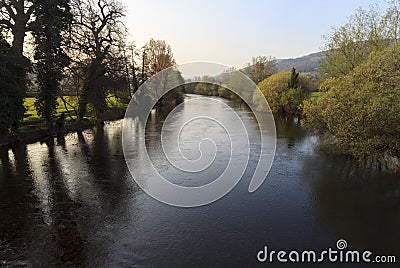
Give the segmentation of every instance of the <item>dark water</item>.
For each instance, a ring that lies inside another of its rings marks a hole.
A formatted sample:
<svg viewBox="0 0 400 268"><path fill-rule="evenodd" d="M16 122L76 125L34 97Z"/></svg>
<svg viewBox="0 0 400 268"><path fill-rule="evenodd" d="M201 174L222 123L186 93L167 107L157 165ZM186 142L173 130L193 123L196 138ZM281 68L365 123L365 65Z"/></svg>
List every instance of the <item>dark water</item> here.
<svg viewBox="0 0 400 268"><path fill-rule="evenodd" d="M315 148L316 138L307 136L292 120L276 119L278 136L276 157L271 171L266 181L256 193L248 194L248 186L256 164L257 144L260 139L254 119L247 110L236 106L235 109L247 126L252 146L250 163L244 177L235 189L224 198L210 205L189 209L171 207L154 200L138 188L128 171L124 159L121 143L121 122L107 123L104 127L66 136L65 143L57 141L18 147L9 151L1 151L0 178L0 267L230 267L249 267L259 265L255 256L265 245L274 249L297 250L335 248L337 239L346 239L351 249L370 250L375 254L400 256L400 178L393 175L386 175L374 170L360 168L353 161L326 155ZM159 149L159 134L164 118L162 114L155 114L148 123L147 146L155 158ZM187 176L177 175L172 177L175 183L186 183ZM183 113L190 112L201 107L184 106ZM381 267L397 267L387 263ZM336 267L350 267L339 263ZM321 267L329 265L325 263L314 267Z"/></svg>

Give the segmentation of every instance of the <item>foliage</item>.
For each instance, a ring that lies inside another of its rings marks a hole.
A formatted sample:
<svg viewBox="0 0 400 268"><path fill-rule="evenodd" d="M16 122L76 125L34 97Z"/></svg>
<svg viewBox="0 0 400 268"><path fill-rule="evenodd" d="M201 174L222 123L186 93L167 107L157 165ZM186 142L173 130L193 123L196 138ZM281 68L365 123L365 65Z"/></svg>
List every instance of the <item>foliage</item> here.
<svg viewBox="0 0 400 268"><path fill-rule="evenodd" d="M293 68L292 72L282 71L276 74L275 74L261 82L258 86L267 100L270 107L273 113L282 113L296 115L300 115L303 101L309 96L309 83L308 78L298 74L294 68ZM262 100L257 100L254 96L253 100L256 105Z"/></svg>
<svg viewBox="0 0 400 268"><path fill-rule="evenodd" d="M164 96L161 100L157 102L157 107L168 106L173 106L182 102L184 97L183 98L184 87L183 85L185 82L180 72L174 68L173 68L176 64L172 51L171 46L163 40L150 39L144 47L143 63L142 70L145 72L142 75L142 79L146 79L150 78L160 72L165 71L161 74L163 78L160 82L162 83L161 88L168 88L172 85L180 84L181 86L171 91ZM153 87L156 92L158 87Z"/></svg>
<svg viewBox="0 0 400 268"><path fill-rule="evenodd" d="M167 78L166 80L167 84L165 86L169 89L173 89L163 96L161 100L157 103L158 107L173 107L183 102L184 101L184 97L183 92L184 92L184 88L183 84L185 83L183 78L180 72L174 68L170 68L165 71L163 71L167 73ZM172 85L183 85L176 88L175 87L174 89Z"/></svg>
<svg viewBox="0 0 400 268"><path fill-rule="evenodd" d="M375 162L400 156L400 86L398 82L400 77L400 46L396 43L379 52L372 52L366 61L344 76L330 79L326 84L329 90L318 98L307 102L305 106L306 122L307 127L332 138L332 148L337 152L351 155L357 158Z"/></svg>
<svg viewBox="0 0 400 268"><path fill-rule="evenodd" d="M81 70L82 87L80 92L79 109L78 115L80 119L83 119L87 112L87 107L89 103L93 110L93 115L98 122L102 122L105 113L107 109L106 98L108 88L103 84L104 78L112 72L112 65L119 64L123 66L124 60L119 49L123 43L125 38L125 29L121 20L125 15L125 10L120 2L112 0L86 1L80 0L72 0L72 8L74 19L71 31L72 41L69 53L73 59L79 63L77 69Z"/></svg>
<svg viewBox="0 0 400 268"><path fill-rule="evenodd" d="M244 73L249 76L249 77L256 85L273 74L277 72L276 65L276 59L272 57L260 56L252 58L252 62L247 64L247 67L244 69Z"/></svg>
<svg viewBox="0 0 400 268"><path fill-rule="evenodd" d="M0 136L7 134L9 129L16 129L22 119L25 110L23 104L23 98L27 81L27 73L29 64L28 60L14 54L11 47L6 41L0 33L0 108Z"/></svg>
<svg viewBox="0 0 400 268"><path fill-rule="evenodd" d="M296 88L300 86L299 81L299 73L297 73L295 68L292 68L291 73L290 79L288 83L288 88L291 89Z"/></svg>
<svg viewBox="0 0 400 268"><path fill-rule="evenodd" d="M310 98L313 99L317 99L324 93L322 92L311 92Z"/></svg>
<svg viewBox="0 0 400 268"><path fill-rule="evenodd" d="M52 125L53 117L58 116L60 112L69 108L74 111L70 116L78 119L89 118L101 123L106 118L111 106L124 107L145 80L164 69L175 66L171 47L165 41L152 39L143 47L143 66L136 65L135 58L140 55L134 44L126 46L126 29L123 23L125 8L119 0L0 0L0 33L8 37L1 36L0 73L2 111L1 122L1 134L5 133L11 128L16 128L19 122L23 120L24 108L23 102L26 90L27 75L28 73L35 97L36 107L31 104L32 99L26 99L25 105L29 107L25 120L38 120L39 116L47 121L48 126ZM168 93L158 102L158 106L175 105L183 101L183 86ZM34 49L34 58L35 73L29 71L29 61L23 57L23 47L28 44L24 37L32 31L34 43L29 45ZM184 84L182 76L178 71L169 74L167 85L173 81ZM147 74L140 75L141 70ZM75 96L70 98L62 95Z"/></svg>
<svg viewBox="0 0 400 268"><path fill-rule="evenodd" d="M389 7L383 14L376 5L367 10L359 9L355 15L351 17L347 23L333 31L327 38L327 60L322 69L324 76L321 87L325 92L318 97L305 102L306 127L323 135L324 139L323 143L337 153L346 154L369 163L378 165L387 164L390 169L400 169L393 163L397 163L400 155L400 116L400 102L399 95L400 89L398 83L400 76L399 67L400 51L399 46L400 30L400 0L389 1Z"/></svg>
<svg viewBox="0 0 400 268"><path fill-rule="evenodd" d="M37 109L39 113L46 121L48 125L52 125L53 117L56 111L57 103L57 97L60 91L60 83L63 77L63 70L69 64L70 60L64 51L62 47L64 43L64 37L71 24L72 18L70 11L70 7L69 0L35 0L34 5L36 20L33 33L36 41L35 58L36 62L37 80L39 87L39 96L36 103Z"/></svg>
<svg viewBox="0 0 400 268"><path fill-rule="evenodd" d="M195 87L194 93L196 94L210 96L218 96L219 94L218 89L219 91L219 86L215 78L210 76L204 76L202 79L203 82L197 83Z"/></svg>
<svg viewBox="0 0 400 268"><path fill-rule="evenodd" d="M286 114L288 114L296 116L300 116L302 112L303 107L303 103L309 96L309 95L308 91L300 87L296 87L294 88L288 88L282 95L281 99L281 103L284 108Z"/></svg>
<svg viewBox="0 0 400 268"><path fill-rule="evenodd" d="M389 7L383 14L377 6L370 6L369 11L362 8L357 9L356 14L350 17L347 23L339 27L334 28L332 32L325 36L326 42L326 62L322 64L320 70L322 77L326 79L332 77L337 78L348 74L367 59L371 52L379 51L387 47L390 43L400 41L400 35L399 29L400 23L400 18L399 7L400 1L392 1Z"/></svg>
<svg viewBox="0 0 400 268"><path fill-rule="evenodd" d="M288 89L282 94L281 101L282 106L284 107L285 113L297 116L301 116L303 106L303 102L309 97L309 91L308 84L303 87L300 83L300 74L296 72L296 68L292 68L290 78L288 84Z"/></svg>
<svg viewBox="0 0 400 268"><path fill-rule="evenodd" d="M146 78L149 78L161 71L168 68L176 65L172 51L171 46L163 40L156 40L151 38L144 47L144 66L145 74Z"/></svg>
<svg viewBox="0 0 400 268"><path fill-rule="evenodd" d="M256 89L254 83L249 80L244 78L245 77L241 71L234 71L232 76L230 78L228 83L226 87L229 89L229 93L223 90L222 89L220 93L224 95L229 95L229 99L236 100L236 102L239 98L239 94L243 99L249 100L252 100L253 96L251 96L252 89ZM237 93L232 93L235 92Z"/></svg>
<svg viewBox="0 0 400 268"><path fill-rule="evenodd" d="M240 98L237 95L230 90L222 86L221 85L218 89L218 96L222 98L233 100L237 100Z"/></svg>
<svg viewBox="0 0 400 268"><path fill-rule="evenodd" d="M63 112L67 114L66 120L77 119L76 114L75 116L74 110L78 108L78 100L79 100L77 96L63 96L58 98L57 99L57 106L55 114L56 117L60 116ZM23 122L30 122L39 121L41 119L35 106L35 103L38 99L34 97L26 97L24 101L25 112ZM108 95L106 99L107 105L109 109L116 108L125 109L127 106L127 104L121 103L120 99L112 95ZM63 101L62 97L67 103L66 105Z"/></svg>

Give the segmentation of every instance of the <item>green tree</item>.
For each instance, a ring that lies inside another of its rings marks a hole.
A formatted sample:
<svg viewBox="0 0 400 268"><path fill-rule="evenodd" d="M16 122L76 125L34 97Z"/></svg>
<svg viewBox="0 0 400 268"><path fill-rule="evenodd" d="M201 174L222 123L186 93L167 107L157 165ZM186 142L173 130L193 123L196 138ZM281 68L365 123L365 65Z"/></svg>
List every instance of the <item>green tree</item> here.
<svg viewBox="0 0 400 268"><path fill-rule="evenodd" d="M27 73L29 69L29 62L27 59L23 60L12 51L12 47L7 43L4 37L0 33L0 108L0 137L8 133L9 129L16 130L23 117L25 110L23 103L23 99L25 92L25 86L27 82Z"/></svg>
<svg viewBox="0 0 400 268"><path fill-rule="evenodd" d="M323 144L338 153L350 155L361 160L379 165L386 164L389 168L400 170L399 157L399 122L400 106L398 82L400 78L398 65L399 57L400 1L396 0L390 2L387 10L382 13L376 5L367 11L359 9L355 15L351 17L347 23L335 29L329 36L327 45L328 51L327 60L322 69L324 76L321 86L326 91L320 98L306 101L304 111L306 118L305 125L323 136Z"/></svg>
<svg viewBox="0 0 400 268"><path fill-rule="evenodd" d="M293 67L291 71L291 74L290 79L288 84L288 88L290 89L299 87L300 86L299 83L300 83L299 78L299 74L294 67Z"/></svg>
<svg viewBox="0 0 400 268"><path fill-rule="evenodd" d="M69 53L82 71L82 86L79 98L79 104L78 117L82 120L87 113L89 104L95 118L100 124L104 119L104 115L108 108L106 100L108 88L104 85L105 77L112 72L112 64L115 64L115 59L125 60L121 57L119 47L124 43L126 34L125 28L121 20L125 15L125 9L119 1L111 0L88 1L80 0L71 0L74 19L71 31L72 42Z"/></svg>
<svg viewBox="0 0 400 268"><path fill-rule="evenodd" d="M221 85L218 89L218 96L222 98L234 100L237 100L238 98L239 97L230 90L222 86Z"/></svg>
<svg viewBox="0 0 400 268"><path fill-rule="evenodd" d="M230 90L229 93L230 99L237 101L238 101L239 95L245 99L248 100L252 100L253 97L251 91L252 93L255 88L254 84L251 80L247 79L245 79L242 71L233 71L233 73L230 78L228 84L225 86ZM229 94L222 90L221 94ZM232 92L233 91L239 94L238 95Z"/></svg>
<svg viewBox="0 0 400 268"><path fill-rule="evenodd" d="M287 90L282 94L281 101L282 106L284 107L285 113L290 114L294 116L301 116L303 107L303 102L310 96L309 87L310 81L303 77L303 87L301 84L300 75L295 68L292 68L289 81Z"/></svg>
<svg viewBox="0 0 400 268"><path fill-rule="evenodd" d="M183 102L184 100L184 95L183 93L185 90L184 82L185 83L184 79L178 69L171 68L167 71L167 87L172 88L170 87L174 87L171 85L182 85L175 88L174 88L162 97L162 98L159 102L158 106L163 107L167 106L169 108L175 107L177 105Z"/></svg>
<svg viewBox="0 0 400 268"><path fill-rule="evenodd" d="M361 160L380 165L385 164L390 168L400 170L400 86L398 82L400 78L400 70L398 66L400 59L400 45L393 44L382 51L371 53L367 60L347 75L331 79L327 82L330 90L316 100L305 102L306 125L308 128L324 135L324 142L335 152L350 155Z"/></svg>
<svg viewBox="0 0 400 268"><path fill-rule="evenodd" d="M282 71L273 75L261 82L258 86L267 100L270 107L273 113L279 114L279 113L299 116L301 114L303 101L309 96L309 79L306 77L298 74L294 68L292 72ZM254 96L253 101L257 104L262 100L257 100Z"/></svg>
<svg viewBox="0 0 400 268"><path fill-rule="evenodd" d="M218 93L219 86L215 78L210 76L204 76L202 79L203 82L197 83L194 93L196 94L210 96L216 96L220 95Z"/></svg>
<svg viewBox="0 0 400 268"><path fill-rule="evenodd" d="M252 58L252 62L247 64L247 66L244 70L244 73L249 76L249 77L256 85L273 74L277 72L276 65L276 59L272 57L260 56Z"/></svg>
<svg viewBox="0 0 400 268"><path fill-rule="evenodd" d="M53 118L56 112L57 105L57 100L60 90L60 83L63 77L63 70L69 64L70 60L64 51L63 46L65 42L65 34L70 27L72 20L72 15L70 11L70 5L69 0L35 0L34 4L36 21L33 33L36 42L35 57L36 62L35 65L37 73L37 80L39 88L39 94L35 104L39 113L46 121L49 127L52 126Z"/></svg>
<svg viewBox="0 0 400 268"><path fill-rule="evenodd" d="M26 0L0 0L0 40L2 48L2 58L0 64L4 70L1 72L2 80L0 87L3 87L1 101L3 102L1 106L2 111L5 115L9 113L7 117L0 119L4 124L1 131L7 131L10 127L15 130L18 126L20 121L23 119L24 111L23 103L28 81L27 78L28 73L31 69L30 62L24 55L24 42L27 33L31 31L31 26L33 14L33 5L32 1ZM10 47L6 42L2 34L5 33L11 33L12 40Z"/></svg>
<svg viewBox="0 0 400 268"><path fill-rule="evenodd" d="M334 30L325 36L326 46L325 44L326 58L326 62L322 64L319 70L323 78L328 79L332 77L336 78L348 74L367 59L371 52L379 51L387 47L390 43L399 42L400 38L399 25L400 27L400 16L399 9L400 1L396 0L390 2L389 7L384 13L375 5L366 10L360 7L355 14L349 18L348 22L340 26L332 29Z"/></svg>

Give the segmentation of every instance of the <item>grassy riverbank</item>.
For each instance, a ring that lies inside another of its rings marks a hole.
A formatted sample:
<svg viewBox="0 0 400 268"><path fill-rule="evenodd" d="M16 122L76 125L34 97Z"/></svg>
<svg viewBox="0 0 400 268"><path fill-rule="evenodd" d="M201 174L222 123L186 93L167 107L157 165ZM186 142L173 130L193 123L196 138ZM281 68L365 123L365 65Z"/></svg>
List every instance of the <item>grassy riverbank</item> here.
<svg viewBox="0 0 400 268"><path fill-rule="evenodd" d="M62 113L66 113L66 121L76 120L76 113L78 109L78 96L64 96L61 98L60 96L57 100L58 106L57 105L56 117L60 116ZM34 97L28 97L24 99L24 106L26 110L23 121L24 123L29 122L38 122L43 121L38 114L37 110L35 106L36 98ZM108 107L111 109L126 109L128 105L122 103L114 96L108 96L107 101Z"/></svg>
<svg viewBox="0 0 400 268"><path fill-rule="evenodd" d="M24 106L26 109L25 116L18 130L0 139L0 147L10 147L18 143L31 143L55 137L55 133L49 130L44 120L39 115L35 106L36 97L27 97L24 101ZM78 122L76 114L78 105L78 97L74 96L64 96L57 99L58 105L56 115L57 119L63 112L65 115L65 125L64 132L67 133L84 130L93 127L97 122L89 117L86 118ZM127 105L122 103L114 96L108 96L107 101L109 109L104 116L104 120L107 121L122 119L124 116Z"/></svg>

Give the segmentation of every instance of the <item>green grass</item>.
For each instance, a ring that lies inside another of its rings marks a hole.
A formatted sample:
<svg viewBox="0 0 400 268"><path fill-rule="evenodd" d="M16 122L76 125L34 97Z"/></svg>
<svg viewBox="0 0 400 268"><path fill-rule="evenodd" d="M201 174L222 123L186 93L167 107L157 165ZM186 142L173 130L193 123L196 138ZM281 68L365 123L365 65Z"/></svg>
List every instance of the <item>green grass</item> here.
<svg viewBox="0 0 400 268"><path fill-rule="evenodd" d="M310 98L313 99L317 99L324 93L322 92L312 92Z"/></svg>
<svg viewBox="0 0 400 268"><path fill-rule="evenodd" d="M24 105L26 109L25 116L23 120L25 122L31 122L40 121L41 119L37 112L36 108L34 104L37 98L31 97L27 97L24 101ZM63 98L68 102L67 107L74 119L75 119L74 112L74 107L77 111L78 103L78 97L74 96L64 96ZM118 101L118 99L114 96L108 96L107 99L107 103L110 108L119 108L124 109L128 106ZM68 112L61 98L58 98L57 102L58 102L57 110L56 115L57 117L63 113ZM66 120L70 120L70 116L67 116Z"/></svg>
<svg viewBox="0 0 400 268"><path fill-rule="evenodd" d="M29 97L24 99L24 105L27 110L25 113L24 122L31 121L37 121L41 120L40 116L38 114L36 108L34 104L36 100L37 99L33 97ZM73 115L73 110L74 110L72 106L77 107L78 99L77 97L71 96L65 96L64 98L70 105L67 104L68 109ZM58 116L67 111L61 98L58 98L57 103L58 101L56 116Z"/></svg>

